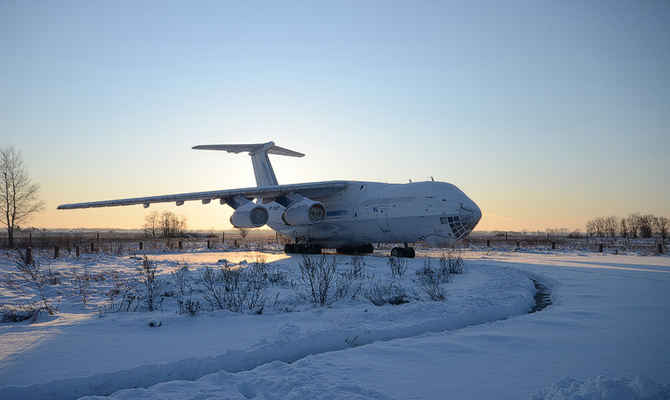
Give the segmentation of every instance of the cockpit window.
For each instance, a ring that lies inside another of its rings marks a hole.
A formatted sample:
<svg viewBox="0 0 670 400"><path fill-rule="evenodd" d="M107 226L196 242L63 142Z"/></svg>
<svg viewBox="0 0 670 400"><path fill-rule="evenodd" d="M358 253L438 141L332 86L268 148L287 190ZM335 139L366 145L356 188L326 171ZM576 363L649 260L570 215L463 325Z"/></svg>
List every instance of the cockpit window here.
<svg viewBox="0 0 670 400"><path fill-rule="evenodd" d="M455 237L460 239L465 236L473 229L477 222L473 220L467 215L462 217L460 216L456 216L440 217L440 222L443 224L449 224L449 225Z"/></svg>

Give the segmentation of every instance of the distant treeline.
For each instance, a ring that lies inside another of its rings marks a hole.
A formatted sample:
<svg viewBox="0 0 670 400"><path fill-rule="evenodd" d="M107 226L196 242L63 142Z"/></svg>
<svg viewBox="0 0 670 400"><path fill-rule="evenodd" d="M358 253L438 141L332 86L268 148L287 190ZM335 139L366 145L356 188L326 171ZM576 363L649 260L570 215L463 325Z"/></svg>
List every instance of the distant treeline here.
<svg viewBox="0 0 670 400"><path fill-rule="evenodd" d="M629 238L634 239L639 237L644 238L653 238L655 235L661 237L664 242L667 238L670 227L670 219L663 217L657 217L651 214L643 215L634 212L626 217L620 218L616 216L598 217L594 219L590 220L586 223L586 233L592 236L614 238L618 236L624 238Z"/></svg>

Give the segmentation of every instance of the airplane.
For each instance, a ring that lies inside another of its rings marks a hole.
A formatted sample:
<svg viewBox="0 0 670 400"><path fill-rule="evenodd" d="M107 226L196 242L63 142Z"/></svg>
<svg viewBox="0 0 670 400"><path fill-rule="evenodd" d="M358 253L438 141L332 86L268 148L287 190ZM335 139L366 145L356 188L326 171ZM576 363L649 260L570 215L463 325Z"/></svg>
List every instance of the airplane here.
<svg viewBox="0 0 670 400"><path fill-rule="evenodd" d="M368 254L374 251L373 244L380 243L404 244L391 249L391 257L415 258L415 250L407 244L423 242L435 247L453 247L469 235L482 217L481 209L456 186L448 183L431 181L401 184L355 181L330 181L279 185L268 156L269 154L303 158L302 153L276 146L273 142L258 144L222 144L193 146L197 150L226 151L230 153L247 153L251 156L257 187L155 196L59 205L58 210L135 205L142 204L146 209L153 203L175 202L178 207L188 201L201 201L204 205L216 200L235 209L229 221L236 228L258 228L266 225L285 236L292 238L295 242L286 244L284 249L287 254L320 254L323 249L333 249L342 254Z"/></svg>

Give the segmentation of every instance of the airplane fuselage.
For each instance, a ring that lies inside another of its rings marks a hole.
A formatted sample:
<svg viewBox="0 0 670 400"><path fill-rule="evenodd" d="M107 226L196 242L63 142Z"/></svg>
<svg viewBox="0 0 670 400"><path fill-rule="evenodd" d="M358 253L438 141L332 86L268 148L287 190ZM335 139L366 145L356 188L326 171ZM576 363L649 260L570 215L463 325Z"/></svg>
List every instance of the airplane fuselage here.
<svg viewBox="0 0 670 400"><path fill-rule="evenodd" d="M312 243L328 248L353 247L366 243L412 243L422 241L438 247L450 247L456 244L470 233L481 217L481 212L478 206L454 185L442 182L422 182L403 184L393 184L353 181L348 183L347 189L326 197L313 198L324 204L326 211L326 218L320 224L293 226L287 225L281 217L285 209L282 205L274 202L265 205L270 213L267 225L272 229L295 239L307 238Z"/></svg>

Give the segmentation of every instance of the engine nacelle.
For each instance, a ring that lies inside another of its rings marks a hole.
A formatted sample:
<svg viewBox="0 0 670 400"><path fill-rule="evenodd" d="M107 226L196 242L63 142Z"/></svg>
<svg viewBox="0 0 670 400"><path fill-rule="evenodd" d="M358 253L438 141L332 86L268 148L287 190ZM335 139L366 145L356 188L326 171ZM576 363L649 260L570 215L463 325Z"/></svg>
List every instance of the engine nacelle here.
<svg viewBox="0 0 670 400"><path fill-rule="evenodd" d="M230 219L231 224L236 228L257 228L266 224L269 218L269 214L266 208L262 205L250 202L239 207L235 210Z"/></svg>
<svg viewBox="0 0 670 400"><path fill-rule="evenodd" d="M286 224L291 226L300 225L308 225L321 223L325 219L326 213L325 206L320 202L314 201L310 199L304 198L303 199L288 206L282 215L282 221Z"/></svg>

